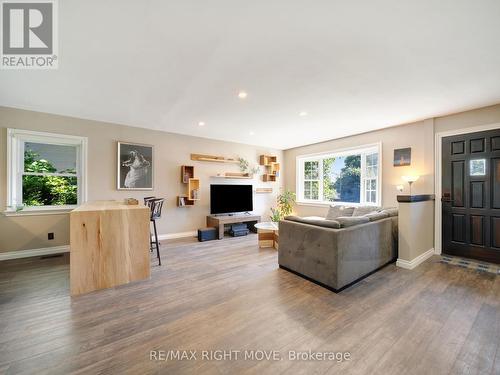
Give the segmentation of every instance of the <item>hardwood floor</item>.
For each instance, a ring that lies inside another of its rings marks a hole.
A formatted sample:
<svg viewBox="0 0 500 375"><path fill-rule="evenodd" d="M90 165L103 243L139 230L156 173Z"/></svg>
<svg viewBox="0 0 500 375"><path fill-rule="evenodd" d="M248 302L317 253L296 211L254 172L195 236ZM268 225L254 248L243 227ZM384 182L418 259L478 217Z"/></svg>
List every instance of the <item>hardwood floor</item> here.
<svg viewBox="0 0 500 375"><path fill-rule="evenodd" d="M164 243L162 247L163 266L158 268L155 257L151 258L152 276L150 281L136 283L73 298L69 296L69 256L45 259L28 259L0 262L0 374L97 374L147 374L151 373L188 374L284 373L299 374L323 373L372 374L500 374L500 282L497 276L439 263L436 256L412 271L389 266L339 294L331 292L277 267L277 252L272 249L258 249L256 235L199 243L193 239ZM200 358L203 350L254 350L279 351L282 360L271 361L241 360L214 361ZM350 361L291 361L287 351L309 351L350 352ZM151 350L196 350L197 360L150 361Z"/></svg>

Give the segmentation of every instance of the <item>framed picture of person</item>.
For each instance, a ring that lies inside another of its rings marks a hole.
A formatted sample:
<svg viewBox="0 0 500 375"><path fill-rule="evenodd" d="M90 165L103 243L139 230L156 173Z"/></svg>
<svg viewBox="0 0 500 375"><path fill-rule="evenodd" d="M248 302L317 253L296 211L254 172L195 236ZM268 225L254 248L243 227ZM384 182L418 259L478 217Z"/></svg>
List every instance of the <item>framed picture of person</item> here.
<svg viewBox="0 0 500 375"><path fill-rule="evenodd" d="M153 159L153 146L149 145L121 142L117 142L117 190L153 190L153 172L154 168Z"/></svg>
<svg viewBox="0 0 500 375"><path fill-rule="evenodd" d="M392 164L396 167L403 166L407 166L411 165L411 148L404 148L400 149L395 149L394 152L394 164Z"/></svg>

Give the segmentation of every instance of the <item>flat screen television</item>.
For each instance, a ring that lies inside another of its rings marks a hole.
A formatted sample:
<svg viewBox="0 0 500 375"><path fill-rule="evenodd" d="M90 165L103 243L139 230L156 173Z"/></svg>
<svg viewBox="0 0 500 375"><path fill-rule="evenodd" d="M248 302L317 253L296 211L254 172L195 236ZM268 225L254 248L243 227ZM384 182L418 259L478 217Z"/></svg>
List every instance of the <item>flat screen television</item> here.
<svg viewBox="0 0 500 375"><path fill-rule="evenodd" d="M252 185L240 185L218 184L212 184L210 187L210 208L211 214L225 214L252 211L253 209L253 190Z"/></svg>

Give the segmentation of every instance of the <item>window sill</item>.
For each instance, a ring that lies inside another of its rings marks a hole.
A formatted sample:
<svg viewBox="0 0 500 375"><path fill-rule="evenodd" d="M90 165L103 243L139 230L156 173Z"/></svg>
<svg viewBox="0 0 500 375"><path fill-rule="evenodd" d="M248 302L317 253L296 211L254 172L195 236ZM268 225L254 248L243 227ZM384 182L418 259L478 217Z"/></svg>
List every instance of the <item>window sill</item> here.
<svg viewBox="0 0 500 375"><path fill-rule="evenodd" d="M300 206L309 206L324 207L328 207L333 203L317 202L316 202L298 201L295 203Z"/></svg>
<svg viewBox="0 0 500 375"><path fill-rule="evenodd" d="M6 210L2 212L4 216L9 217L35 216L56 215L62 215L67 214L75 208L76 207L59 208L55 208L33 209L24 209L20 211L10 210Z"/></svg>
<svg viewBox="0 0 500 375"><path fill-rule="evenodd" d="M300 206L307 206L324 207L328 207L332 205L336 205L351 206L355 207L360 206L376 206L374 207L380 206L379 204L375 203L364 203L342 202L319 202L301 201L297 201L296 204Z"/></svg>

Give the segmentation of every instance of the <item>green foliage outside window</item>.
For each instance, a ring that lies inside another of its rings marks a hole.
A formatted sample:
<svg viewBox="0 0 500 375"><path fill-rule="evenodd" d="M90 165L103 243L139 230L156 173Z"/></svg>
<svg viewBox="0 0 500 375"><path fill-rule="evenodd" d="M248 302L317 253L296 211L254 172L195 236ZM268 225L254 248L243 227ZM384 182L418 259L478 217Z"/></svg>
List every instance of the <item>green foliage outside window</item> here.
<svg viewBox="0 0 500 375"><path fill-rule="evenodd" d="M345 157L344 164L346 165L342 168L339 176L333 185L340 198L340 201L345 202L360 202L360 191L361 169L361 155L350 155Z"/></svg>
<svg viewBox="0 0 500 375"><path fill-rule="evenodd" d="M24 156L24 171L32 173L41 173L37 175L23 175L22 183L23 197L23 204L27 206L77 205L77 182L76 171L72 169L58 172L56 168L48 161L44 159L40 159L38 154L30 150L26 150ZM64 176L50 175L50 173L54 173L75 174L75 176ZM42 175L47 173L49 175Z"/></svg>
<svg viewBox="0 0 500 375"><path fill-rule="evenodd" d="M333 165L336 159L334 157L325 159L323 161L323 200L332 202L337 199L337 194L334 181L332 181L331 176Z"/></svg>

